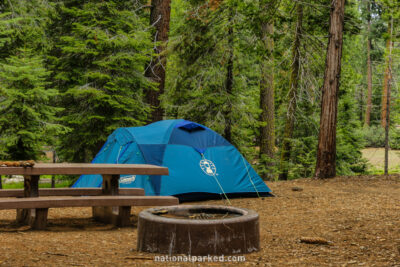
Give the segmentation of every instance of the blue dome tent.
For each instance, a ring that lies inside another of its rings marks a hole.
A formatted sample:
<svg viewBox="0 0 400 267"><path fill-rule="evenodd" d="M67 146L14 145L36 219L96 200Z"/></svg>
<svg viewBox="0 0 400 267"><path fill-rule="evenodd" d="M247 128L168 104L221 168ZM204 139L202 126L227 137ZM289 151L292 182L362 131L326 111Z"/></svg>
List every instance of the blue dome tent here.
<svg viewBox="0 0 400 267"><path fill-rule="evenodd" d="M182 119L176 120L166 120L153 123L142 127L120 128L114 131L108 138L106 142L94 159L92 163L146 164L169 167L169 176L128 175L120 177L120 187L135 187L144 188L146 195L173 195L179 197L181 201L220 198L225 193L228 197L243 196L264 196L269 195L271 191L237 149L221 136L212 130L202 125ZM101 187L102 179L101 175L82 175L72 187Z"/></svg>

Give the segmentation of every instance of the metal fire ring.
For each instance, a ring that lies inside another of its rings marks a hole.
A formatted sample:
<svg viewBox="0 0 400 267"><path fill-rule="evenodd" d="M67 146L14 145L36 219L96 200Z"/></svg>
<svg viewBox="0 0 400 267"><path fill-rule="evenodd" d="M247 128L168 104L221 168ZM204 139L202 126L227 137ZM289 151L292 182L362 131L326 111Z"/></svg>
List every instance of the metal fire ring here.
<svg viewBox="0 0 400 267"><path fill-rule="evenodd" d="M198 255L225 255L251 253L259 250L260 235L259 232L259 215L254 211L241 208L224 206L210 205L182 205L159 208L154 208L145 210L139 213L138 224L138 236L137 249L140 251L165 254L171 255L175 254ZM201 219L179 218L186 214L226 214L234 217L210 219L206 216ZM168 214L173 217L164 217Z"/></svg>

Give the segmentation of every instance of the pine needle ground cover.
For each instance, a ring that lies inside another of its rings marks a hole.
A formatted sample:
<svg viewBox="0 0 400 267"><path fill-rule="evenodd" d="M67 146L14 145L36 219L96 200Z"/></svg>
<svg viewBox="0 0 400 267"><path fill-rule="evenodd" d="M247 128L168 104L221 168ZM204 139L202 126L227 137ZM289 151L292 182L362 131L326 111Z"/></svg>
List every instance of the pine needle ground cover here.
<svg viewBox="0 0 400 267"><path fill-rule="evenodd" d="M276 197L261 199L231 199L234 206L256 210L260 216L261 248L259 252L245 255L247 261L233 265L250 266L397 266L400 262L400 175L394 175L388 177L378 176L339 177L327 180L306 179L268 183ZM26 227L19 227L12 224L15 217L15 211L0 211L0 266L198 266L191 263L173 262L162 263L153 261L155 254L141 253L136 252L137 232L136 223L133 228L115 228L111 226L97 223L91 220L91 210L87 208L49 209L49 229L45 231L31 231ZM326 245L315 242L311 245L300 241L305 239L310 240L326 240ZM220 266L229 263L205 262L199 266ZM212 204L225 205L225 201L203 201L201 204ZM137 215L141 208L133 208L132 213ZM136 222L136 215L131 218ZM303 190L292 190L299 187Z"/></svg>

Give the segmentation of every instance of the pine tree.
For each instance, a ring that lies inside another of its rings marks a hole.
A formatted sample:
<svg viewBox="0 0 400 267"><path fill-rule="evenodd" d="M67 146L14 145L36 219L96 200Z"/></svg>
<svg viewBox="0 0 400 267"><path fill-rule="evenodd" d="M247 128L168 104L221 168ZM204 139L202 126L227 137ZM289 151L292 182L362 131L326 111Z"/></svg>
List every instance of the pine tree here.
<svg viewBox="0 0 400 267"><path fill-rule="evenodd" d="M62 127L54 123L57 109L49 104L51 100L58 92L53 89L46 89L49 72L44 67L43 58L39 56L35 56L31 50L25 49L20 49L17 56L12 56L6 59L6 63L0 63L0 112L2 115L0 118L0 136L4 147L9 158L15 160L38 159L42 153L43 145L48 143L49 137L57 133Z"/></svg>
<svg viewBox="0 0 400 267"><path fill-rule="evenodd" d="M261 25L261 38L265 51L262 57L260 67L261 71L260 90L260 107L261 111L260 120L261 124L259 137L260 155L260 161L266 164L267 167L272 167L275 154L275 123L274 74L275 69L274 66L274 36L273 38L274 30L274 14L279 5L278 1L273 0L271 1L261 1L260 5ZM269 173L270 174L262 174L263 177L273 177L273 174Z"/></svg>
<svg viewBox="0 0 400 267"><path fill-rule="evenodd" d="M21 1L11 0L0 2L0 115L0 156L4 158L16 159L38 159L41 155L42 146L49 143L56 134L66 129L56 123L55 113L58 109L51 104L58 92L53 89L49 89L47 81L50 72L45 68L44 59L44 54L49 44L45 34L45 27L49 23L48 14L53 11L46 1L33 0L29 1Z"/></svg>
<svg viewBox="0 0 400 267"><path fill-rule="evenodd" d="M365 125L369 126L370 124L371 113L372 105L372 74L371 53L371 40L370 36L371 32L371 3L368 2L367 5L367 89L368 87L367 94L367 104L365 116Z"/></svg>
<svg viewBox="0 0 400 267"><path fill-rule="evenodd" d="M59 103L65 110L60 114L63 123L73 130L61 138L60 153L64 160L79 162L89 162L101 147L110 133L118 127L143 125L147 119L148 109L143 100L144 95L143 91L151 85L144 75L144 68L152 55L152 46L150 34L147 30L148 13L142 8L145 1L122 1L118 0L108 1L67 1L63 4L58 3L56 8L58 12L51 29L53 39L56 44L51 54L51 66L55 69L53 79L62 96Z"/></svg>
<svg viewBox="0 0 400 267"><path fill-rule="evenodd" d="M146 92L146 100L152 109L149 121L153 122L162 120L164 115L164 110L161 106L160 98L164 93L166 67L167 57L165 54L168 40L170 17L170 0L151 0L150 25L154 27L153 34L155 56L147 67L145 75L154 82L158 83L157 90L154 88L149 88Z"/></svg>
<svg viewBox="0 0 400 267"><path fill-rule="evenodd" d="M288 107L286 119L283 139L281 151L280 168L279 180L288 180L288 162L290 157L291 149L291 139L293 135L294 127L295 116L297 103L297 98L299 83L300 57L301 37L303 29L303 7L301 3L297 3L297 17L295 29L294 40L292 50L292 55L291 74L288 97L287 101Z"/></svg>
<svg viewBox="0 0 400 267"><path fill-rule="evenodd" d="M50 21L50 15L53 11L53 9L47 0L32 0L28 1L9 0L5 1L0 1L0 61L19 52L19 48L30 48L38 54L44 54L47 50L50 44L45 31L47 26Z"/></svg>
<svg viewBox="0 0 400 267"><path fill-rule="evenodd" d="M357 104L358 99L354 97L359 89L358 84L365 82L362 72L365 66L359 63L365 62L365 54L357 53L364 47L365 49L365 43L362 36L357 35L345 34L343 48L340 87L338 105L337 135L336 164L336 171L338 175L353 175L357 173L365 172L366 168L366 163L362 156L361 151L364 145L363 138L363 125L364 121L359 119L359 107ZM350 10L351 6L346 6L347 10Z"/></svg>
<svg viewBox="0 0 400 267"><path fill-rule="evenodd" d="M276 12L274 36L275 40L274 53L276 63L275 80L275 90L276 140L278 145L282 148L285 141L285 125L288 120L288 109L289 103L293 106L294 102L287 99L293 99L293 94L289 97L291 89L295 83L290 84L290 80L297 82L295 98L296 109L293 109L289 119L293 119L293 129L290 139L286 139L286 143L290 142L290 152L283 164L287 171L287 179L311 176L315 165L315 150L317 134L318 116L318 106L319 88L323 74L324 52L326 48L326 43L322 41L327 32L326 17L330 11L323 7L326 1L303 3L288 1L282 1L280 7ZM293 72L294 63L293 50L295 37L297 18L296 6L302 4L303 14L301 33L297 37L302 40L296 51L297 53L298 70ZM278 173L278 168L270 168L269 172L276 177ZM292 73L298 73L298 79L291 79ZM259 173L264 171L260 163L258 168ZM277 167L281 167L278 161Z"/></svg>
<svg viewBox="0 0 400 267"><path fill-rule="evenodd" d="M254 138L257 128L258 106L254 105L259 101L258 95L260 75L259 69L254 67L259 57L254 49L255 39L250 25L245 23L249 4L242 1L230 0L228 1L195 1L188 3L186 15L178 28L172 28L172 34L170 40L172 52L171 56L176 62L167 70L176 75L169 78L166 97L167 113L169 117L176 117L189 119L209 126L240 147L243 143L247 147L250 140Z"/></svg>
<svg viewBox="0 0 400 267"><path fill-rule="evenodd" d="M341 66L343 35L344 12L345 4L345 0L339 0L331 3L331 8L329 38L324 79L324 84L322 90L320 127L317 152L317 160L315 172L315 176L318 178L330 178L336 176L336 136L337 114L338 97Z"/></svg>

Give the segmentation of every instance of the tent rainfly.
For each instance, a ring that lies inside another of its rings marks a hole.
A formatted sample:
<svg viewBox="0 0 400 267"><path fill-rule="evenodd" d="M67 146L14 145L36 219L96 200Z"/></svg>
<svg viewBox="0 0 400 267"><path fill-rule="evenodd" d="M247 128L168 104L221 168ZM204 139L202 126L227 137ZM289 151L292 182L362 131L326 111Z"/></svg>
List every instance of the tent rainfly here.
<svg viewBox="0 0 400 267"><path fill-rule="evenodd" d="M108 138L106 142L94 159L92 163L146 164L169 167L169 176L127 175L120 177L120 188L138 187L144 189L146 195L171 195L176 196L182 201L188 201L226 197L267 196L271 191L238 150L221 136L212 130L200 124L182 119L176 120L164 120L140 127L120 128L114 131ZM98 175L82 175L72 187L100 187L102 183L102 177Z"/></svg>

